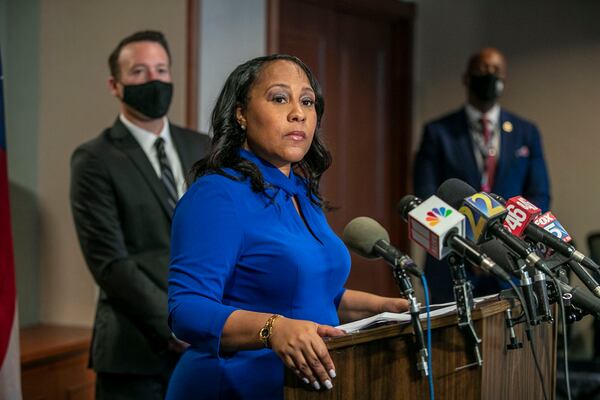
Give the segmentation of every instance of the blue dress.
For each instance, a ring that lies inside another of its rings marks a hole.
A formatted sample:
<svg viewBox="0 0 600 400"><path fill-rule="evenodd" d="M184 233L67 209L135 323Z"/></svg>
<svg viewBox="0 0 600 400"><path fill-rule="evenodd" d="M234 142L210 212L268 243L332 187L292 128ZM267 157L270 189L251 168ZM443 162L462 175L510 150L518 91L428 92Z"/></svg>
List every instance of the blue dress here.
<svg viewBox="0 0 600 400"><path fill-rule="evenodd" d="M267 194L253 192L249 180L238 181L216 174L202 176L189 189L177 206L173 219L171 258L169 273L169 324L175 335L191 345L181 358L171 378L166 399L283 399L284 364L271 349L240 351L233 353L220 353L220 337L225 322L231 313L237 309L277 314L294 319L308 320L334 326L339 323L337 310L350 269L350 256L343 243L330 228L321 209L310 201L305 180L291 172L289 178L272 165L243 149L240 155L257 165L268 185ZM294 207L292 196L297 198L305 223ZM225 170L232 176L241 176L234 170Z"/></svg>

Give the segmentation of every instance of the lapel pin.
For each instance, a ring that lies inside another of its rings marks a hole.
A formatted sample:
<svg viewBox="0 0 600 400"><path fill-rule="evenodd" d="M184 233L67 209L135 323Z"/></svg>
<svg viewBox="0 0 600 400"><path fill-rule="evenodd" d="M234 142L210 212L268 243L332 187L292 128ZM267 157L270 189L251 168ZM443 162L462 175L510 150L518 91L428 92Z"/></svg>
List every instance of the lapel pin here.
<svg viewBox="0 0 600 400"><path fill-rule="evenodd" d="M506 121L502 124L502 128L505 132L509 133L513 131L513 126L511 122L510 121Z"/></svg>

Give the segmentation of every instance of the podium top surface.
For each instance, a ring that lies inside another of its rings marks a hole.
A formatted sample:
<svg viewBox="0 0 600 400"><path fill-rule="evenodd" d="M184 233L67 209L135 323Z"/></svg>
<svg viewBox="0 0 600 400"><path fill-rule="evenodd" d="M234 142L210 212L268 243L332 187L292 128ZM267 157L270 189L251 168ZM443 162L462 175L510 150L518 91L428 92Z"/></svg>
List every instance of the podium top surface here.
<svg viewBox="0 0 600 400"><path fill-rule="evenodd" d="M372 341L403 335L413 335L413 329L410 322L391 322L391 323L357 332L343 336L325 339L328 349L338 349ZM508 301L502 300L490 299L477 304L472 311L472 319L477 320L485 318L505 311L510 305ZM431 318L431 329L436 329L457 324L457 316L455 313ZM426 330L426 324L423 322L423 329Z"/></svg>

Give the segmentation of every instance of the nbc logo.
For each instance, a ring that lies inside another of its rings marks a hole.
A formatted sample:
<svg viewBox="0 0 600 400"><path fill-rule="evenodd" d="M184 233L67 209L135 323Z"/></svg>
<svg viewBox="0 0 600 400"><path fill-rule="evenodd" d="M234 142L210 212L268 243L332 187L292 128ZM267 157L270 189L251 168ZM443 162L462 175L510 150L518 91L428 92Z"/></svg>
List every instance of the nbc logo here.
<svg viewBox="0 0 600 400"><path fill-rule="evenodd" d="M428 223L432 227L436 225L440 222L440 218L444 218L449 216L452 212L453 211L444 207L437 208L437 207L432 209L432 211L427 212L427 216L426 219Z"/></svg>

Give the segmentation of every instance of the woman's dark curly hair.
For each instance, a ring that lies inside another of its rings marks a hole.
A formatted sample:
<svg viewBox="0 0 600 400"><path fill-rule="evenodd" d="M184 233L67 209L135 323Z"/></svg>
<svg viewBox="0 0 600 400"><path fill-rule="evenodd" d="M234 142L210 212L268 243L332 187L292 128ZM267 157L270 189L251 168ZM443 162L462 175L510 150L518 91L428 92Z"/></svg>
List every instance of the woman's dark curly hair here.
<svg viewBox="0 0 600 400"><path fill-rule="evenodd" d="M315 94L315 108L317 116L316 130L310 147L307 153L301 161L291 164L295 172L305 177L308 182L309 197L317 205L322 206L323 200L319 192L319 184L321 176L331 163L331 155L323 143L319 129L324 111L324 101L321 88L318 82L307 65L295 56L280 54L276 54L252 59L240 65L229 75L219 96L212 114L212 130L213 134L211 150L207 156L194 164L188 177L188 185L201 176L213 173L224 175L232 179L238 179L223 171L224 168L230 168L237 171L242 175L242 179L249 179L253 190L264 193L267 186L260 171L254 163L241 157L239 151L242 147L246 139L246 131L242 130L236 118L236 107L244 109L248 106L250 91L265 66L269 63L274 61L283 60L292 62L299 66L305 73Z"/></svg>

